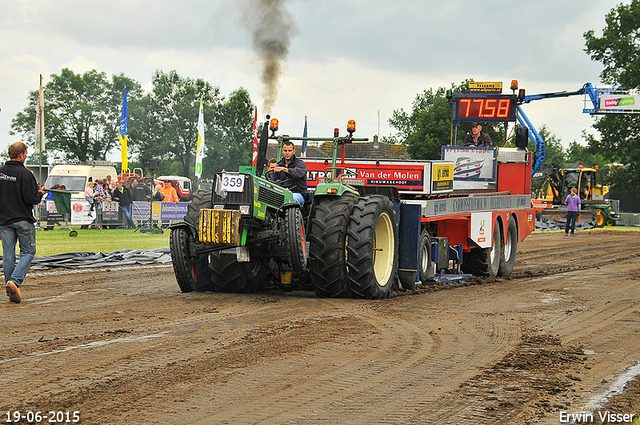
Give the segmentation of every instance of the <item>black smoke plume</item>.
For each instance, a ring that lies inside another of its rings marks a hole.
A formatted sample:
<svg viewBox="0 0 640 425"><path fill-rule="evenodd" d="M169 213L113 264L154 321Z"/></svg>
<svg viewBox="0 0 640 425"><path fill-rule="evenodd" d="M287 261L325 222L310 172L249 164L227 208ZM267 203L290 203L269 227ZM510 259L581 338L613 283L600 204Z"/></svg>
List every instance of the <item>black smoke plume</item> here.
<svg viewBox="0 0 640 425"><path fill-rule="evenodd" d="M297 27L293 21L293 17L285 6L286 0L248 0L245 5L245 14L252 37L253 47L262 62L262 70L261 77L263 85L263 113L271 113L277 99L280 76L282 72L282 65L288 54L291 39L297 32Z"/></svg>

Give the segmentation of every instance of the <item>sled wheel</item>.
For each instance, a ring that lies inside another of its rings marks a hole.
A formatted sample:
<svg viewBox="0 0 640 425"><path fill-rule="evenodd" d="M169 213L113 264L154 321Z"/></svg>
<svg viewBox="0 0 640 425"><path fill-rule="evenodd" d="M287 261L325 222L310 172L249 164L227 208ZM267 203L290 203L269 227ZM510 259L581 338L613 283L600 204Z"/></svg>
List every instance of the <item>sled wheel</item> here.
<svg viewBox="0 0 640 425"><path fill-rule="evenodd" d="M493 235L492 246L488 248L479 248L473 249L465 255L462 270L466 273L470 273L477 276L489 276L493 277L497 276L499 269L503 246L500 227L497 220L493 226Z"/></svg>
<svg viewBox="0 0 640 425"><path fill-rule="evenodd" d="M357 195L346 191L341 197L324 196L316 197L311 211L307 236L310 242L309 253L310 257L309 268L316 293L318 297L329 297L334 298L351 296L347 275L346 262L346 240L350 217Z"/></svg>
<svg viewBox="0 0 640 425"><path fill-rule="evenodd" d="M435 268L432 259L432 253L431 238L429 234L425 228L421 233L420 252L419 262L420 270L420 281L424 284L428 283L428 279L433 278L435 274Z"/></svg>
<svg viewBox="0 0 640 425"><path fill-rule="evenodd" d="M498 275L499 276L507 277L511 272L515 264L518 239L518 233L515 219L512 215L509 220L506 237L506 240L502 252Z"/></svg>
<svg viewBox="0 0 640 425"><path fill-rule="evenodd" d="M386 196L374 195L361 198L355 205L349 226L347 248L347 263L349 283L353 294L358 297L368 299L379 299L386 298L391 291L396 276L398 264L398 231L392 202Z"/></svg>
<svg viewBox="0 0 640 425"><path fill-rule="evenodd" d="M207 291L214 290L209 278L208 263L208 255L201 255L197 257L194 263L190 263L187 256L188 232L187 228L178 228L172 230L170 236L170 251L175 275L178 284L182 292L202 291Z"/></svg>

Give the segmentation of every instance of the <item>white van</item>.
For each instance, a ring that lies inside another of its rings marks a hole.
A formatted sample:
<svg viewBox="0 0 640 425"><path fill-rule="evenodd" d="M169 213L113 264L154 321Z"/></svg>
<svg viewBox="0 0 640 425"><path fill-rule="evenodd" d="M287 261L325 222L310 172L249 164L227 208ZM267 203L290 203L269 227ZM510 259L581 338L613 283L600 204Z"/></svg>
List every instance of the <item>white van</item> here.
<svg viewBox="0 0 640 425"><path fill-rule="evenodd" d="M75 164L73 165L57 165L53 167L45 183L45 187L49 188L55 184L64 185L67 191L70 191L72 198L79 199L84 199L84 192L88 183L101 179L105 179L107 175L111 176L113 181L117 180L117 172L115 167L106 165L97 165Z"/></svg>

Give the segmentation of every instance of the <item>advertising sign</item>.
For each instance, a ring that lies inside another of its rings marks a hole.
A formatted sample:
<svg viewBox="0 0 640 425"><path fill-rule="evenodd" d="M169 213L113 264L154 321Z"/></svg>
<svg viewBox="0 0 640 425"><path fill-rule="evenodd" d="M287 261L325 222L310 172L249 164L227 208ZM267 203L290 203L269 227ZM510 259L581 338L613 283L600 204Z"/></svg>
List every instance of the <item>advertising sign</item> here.
<svg viewBox="0 0 640 425"><path fill-rule="evenodd" d="M165 220L183 220L185 215L187 214L187 210L189 203L161 203L160 219Z"/></svg>
<svg viewBox="0 0 640 425"><path fill-rule="evenodd" d="M603 110L640 110L640 95L608 95L606 94L601 96L600 109Z"/></svg>
<svg viewBox="0 0 640 425"><path fill-rule="evenodd" d="M443 158L454 163L453 170L454 189L484 189L488 187L489 183L495 183L497 171L497 160L496 162L497 149L492 147L479 147L442 146Z"/></svg>
<svg viewBox="0 0 640 425"><path fill-rule="evenodd" d="M175 203L165 203L155 202L151 203L143 201L134 201L132 204L132 216L133 220L138 220L145 221L150 219L155 220L183 220L186 214L189 203L185 202Z"/></svg>
<svg viewBox="0 0 640 425"><path fill-rule="evenodd" d="M47 200L45 201L46 209L46 218L48 222L60 222L64 221L64 219L63 215L58 213L57 210L55 203L53 200Z"/></svg>
<svg viewBox="0 0 640 425"><path fill-rule="evenodd" d="M119 215L119 204L116 202L107 201L103 201L100 206L101 218L101 222L108 223L118 223L122 220Z"/></svg>
<svg viewBox="0 0 640 425"><path fill-rule="evenodd" d="M397 188L400 193L415 194L429 194L450 192L453 188L452 169L452 164L439 161L382 160L345 159L345 163L337 163L339 175L347 174L345 183L356 185L371 186L392 186ZM308 188L312 190L321 182L330 177L329 162L322 159L305 158L305 163L307 167L307 180Z"/></svg>
<svg viewBox="0 0 640 425"><path fill-rule="evenodd" d="M471 213L471 239L482 248L490 248L492 244L492 239L493 231L492 224L493 226L492 213L490 212L484 212L480 213Z"/></svg>
<svg viewBox="0 0 640 425"><path fill-rule="evenodd" d="M90 209L89 203L85 200L75 199L71 199L71 225L90 225L94 220L98 211L93 211L91 216L89 215Z"/></svg>

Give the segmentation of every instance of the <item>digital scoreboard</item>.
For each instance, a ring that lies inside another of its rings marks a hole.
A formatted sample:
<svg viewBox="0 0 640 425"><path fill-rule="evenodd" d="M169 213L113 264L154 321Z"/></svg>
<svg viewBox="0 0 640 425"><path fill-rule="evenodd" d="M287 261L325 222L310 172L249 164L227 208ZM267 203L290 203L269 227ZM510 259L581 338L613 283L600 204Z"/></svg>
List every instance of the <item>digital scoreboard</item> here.
<svg viewBox="0 0 640 425"><path fill-rule="evenodd" d="M516 121L517 96L507 95L487 94L489 95L458 95L454 97L454 121L484 121L493 122Z"/></svg>

